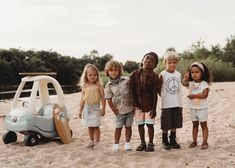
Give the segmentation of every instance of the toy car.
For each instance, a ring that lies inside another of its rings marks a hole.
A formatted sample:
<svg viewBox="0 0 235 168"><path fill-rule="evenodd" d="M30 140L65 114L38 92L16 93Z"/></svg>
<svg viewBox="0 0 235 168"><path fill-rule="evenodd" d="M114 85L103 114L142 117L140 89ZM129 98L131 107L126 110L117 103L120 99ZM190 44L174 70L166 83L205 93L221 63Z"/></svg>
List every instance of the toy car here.
<svg viewBox="0 0 235 168"><path fill-rule="evenodd" d="M65 105L63 92L61 87L57 80L49 75L53 75L53 73L22 73L22 75L27 75L29 76L23 77L14 97L9 115L6 115L5 120L5 128L9 131L3 135L2 139L5 144L16 142L17 138L16 132L19 132L25 135L24 140L24 144L27 146L33 146L38 144L40 139L56 138L59 137L57 132L55 126L53 118L53 109L56 104L60 106L63 112L67 119L68 119L67 109ZM27 91L31 91L29 98L22 98L23 94ZM51 87L53 87L57 95L50 96ZM30 85L31 89L27 89Z"/></svg>

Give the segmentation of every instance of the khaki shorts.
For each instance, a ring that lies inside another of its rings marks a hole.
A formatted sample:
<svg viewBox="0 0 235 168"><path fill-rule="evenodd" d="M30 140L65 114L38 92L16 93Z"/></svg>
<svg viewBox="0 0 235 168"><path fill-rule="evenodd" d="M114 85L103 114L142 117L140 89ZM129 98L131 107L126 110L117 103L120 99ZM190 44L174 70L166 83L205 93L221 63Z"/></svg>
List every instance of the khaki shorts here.
<svg viewBox="0 0 235 168"><path fill-rule="evenodd" d="M153 124L154 126L155 122L155 118L152 119L150 115L150 112L141 112L143 111L139 109L135 111L135 120L137 125L149 124Z"/></svg>

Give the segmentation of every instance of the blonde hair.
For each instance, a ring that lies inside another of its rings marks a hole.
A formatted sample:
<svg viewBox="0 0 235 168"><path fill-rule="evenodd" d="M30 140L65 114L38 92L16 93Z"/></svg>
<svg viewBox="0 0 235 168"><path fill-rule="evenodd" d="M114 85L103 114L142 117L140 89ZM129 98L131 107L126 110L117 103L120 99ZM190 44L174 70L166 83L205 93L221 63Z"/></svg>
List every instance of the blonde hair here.
<svg viewBox="0 0 235 168"><path fill-rule="evenodd" d="M107 62L105 66L105 72L106 76L110 77L108 76L111 76L109 74L109 70L114 69L112 68L117 68L119 71L119 78L122 74L122 66L118 61L112 60L108 62Z"/></svg>
<svg viewBox="0 0 235 168"><path fill-rule="evenodd" d="M80 81L80 83L81 87L85 87L88 82L87 74L89 70L90 72L91 70L96 71L97 75L97 80L96 84L102 84L101 80L100 79L99 72L96 66L92 64L88 63L90 64L87 64L84 68Z"/></svg>
<svg viewBox="0 0 235 168"><path fill-rule="evenodd" d="M173 60L171 59L176 60L177 60L178 63L179 59L179 55L174 51L168 51L164 54L163 59L164 57L164 62L165 64L167 60Z"/></svg>

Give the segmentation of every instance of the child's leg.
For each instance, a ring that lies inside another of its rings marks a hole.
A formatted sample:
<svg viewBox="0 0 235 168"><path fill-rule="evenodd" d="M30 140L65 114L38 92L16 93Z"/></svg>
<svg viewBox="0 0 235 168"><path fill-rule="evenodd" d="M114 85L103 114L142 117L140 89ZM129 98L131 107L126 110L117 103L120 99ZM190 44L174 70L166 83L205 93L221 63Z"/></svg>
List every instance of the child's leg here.
<svg viewBox="0 0 235 168"><path fill-rule="evenodd" d="M126 141L127 142L129 143L132 135L132 127L125 127L125 131Z"/></svg>
<svg viewBox="0 0 235 168"><path fill-rule="evenodd" d="M89 143L85 146L88 148L93 148L94 146L94 127L88 127L88 131L89 137L90 138Z"/></svg>
<svg viewBox="0 0 235 168"><path fill-rule="evenodd" d="M154 147L153 141L154 135L154 125L152 124L147 124L148 129L149 141L148 145L145 151L148 152L153 152L155 150Z"/></svg>
<svg viewBox="0 0 235 168"><path fill-rule="evenodd" d="M144 124L140 124L142 125L138 125L138 129L140 138L141 139L141 143L136 149L136 151L142 151L146 149L145 134Z"/></svg>
<svg viewBox="0 0 235 168"><path fill-rule="evenodd" d="M170 139L170 143L171 147L175 149L179 149L181 147L176 141L176 128L172 128L171 131Z"/></svg>
<svg viewBox="0 0 235 168"><path fill-rule="evenodd" d="M119 144L120 139L121 135L122 128L116 128L115 131L115 135L114 136L115 140L115 144Z"/></svg>
<svg viewBox="0 0 235 168"><path fill-rule="evenodd" d="M202 145L207 144L208 134L208 132L207 121L199 123L201 124L203 138L203 142Z"/></svg>
<svg viewBox="0 0 235 168"><path fill-rule="evenodd" d="M125 129L125 134L126 142L124 146L124 149L127 151L131 150L131 145L129 144L132 134L132 127L131 126L129 127L126 126Z"/></svg>
<svg viewBox="0 0 235 168"><path fill-rule="evenodd" d="M197 139L198 131L199 121L193 121L193 128L192 132L193 142L196 143L197 143Z"/></svg>
<svg viewBox="0 0 235 168"><path fill-rule="evenodd" d="M94 127L88 127L88 131L90 140L93 141L94 141Z"/></svg>
<svg viewBox="0 0 235 168"><path fill-rule="evenodd" d="M162 144L164 149L167 150L171 149L171 146L168 140L168 130L162 130Z"/></svg>
<svg viewBox="0 0 235 168"><path fill-rule="evenodd" d="M149 137L149 143L153 144L154 132L154 125L152 124L147 124Z"/></svg>
<svg viewBox="0 0 235 168"><path fill-rule="evenodd" d="M144 124L140 124L142 125L138 125L138 129L140 138L141 139L141 143L146 143L145 140L145 133Z"/></svg>
<svg viewBox="0 0 235 168"><path fill-rule="evenodd" d="M100 128L98 127L94 127L94 132L95 142L99 142L100 140Z"/></svg>

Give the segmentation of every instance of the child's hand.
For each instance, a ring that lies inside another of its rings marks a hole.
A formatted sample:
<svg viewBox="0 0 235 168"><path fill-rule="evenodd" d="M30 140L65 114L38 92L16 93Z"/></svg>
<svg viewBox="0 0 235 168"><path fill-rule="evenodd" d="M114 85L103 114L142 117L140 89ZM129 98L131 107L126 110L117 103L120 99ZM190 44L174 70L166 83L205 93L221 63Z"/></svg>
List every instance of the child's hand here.
<svg viewBox="0 0 235 168"><path fill-rule="evenodd" d="M141 108L135 107L135 111L139 111L140 109Z"/></svg>
<svg viewBox="0 0 235 168"><path fill-rule="evenodd" d="M101 112L101 113L102 118L105 114L105 109L102 109Z"/></svg>
<svg viewBox="0 0 235 168"><path fill-rule="evenodd" d="M194 99L196 97L192 94L191 94L187 96L189 99Z"/></svg>
<svg viewBox="0 0 235 168"><path fill-rule="evenodd" d="M79 112L78 115L79 118L82 119L82 112Z"/></svg>
<svg viewBox="0 0 235 168"><path fill-rule="evenodd" d="M156 116L156 111L154 110L150 112L150 115L151 119L155 118Z"/></svg>
<svg viewBox="0 0 235 168"><path fill-rule="evenodd" d="M189 72L188 72L184 74L184 78L186 82L187 81L189 80Z"/></svg>
<svg viewBox="0 0 235 168"><path fill-rule="evenodd" d="M114 113L117 117L119 114L119 113L118 109L115 109Z"/></svg>

